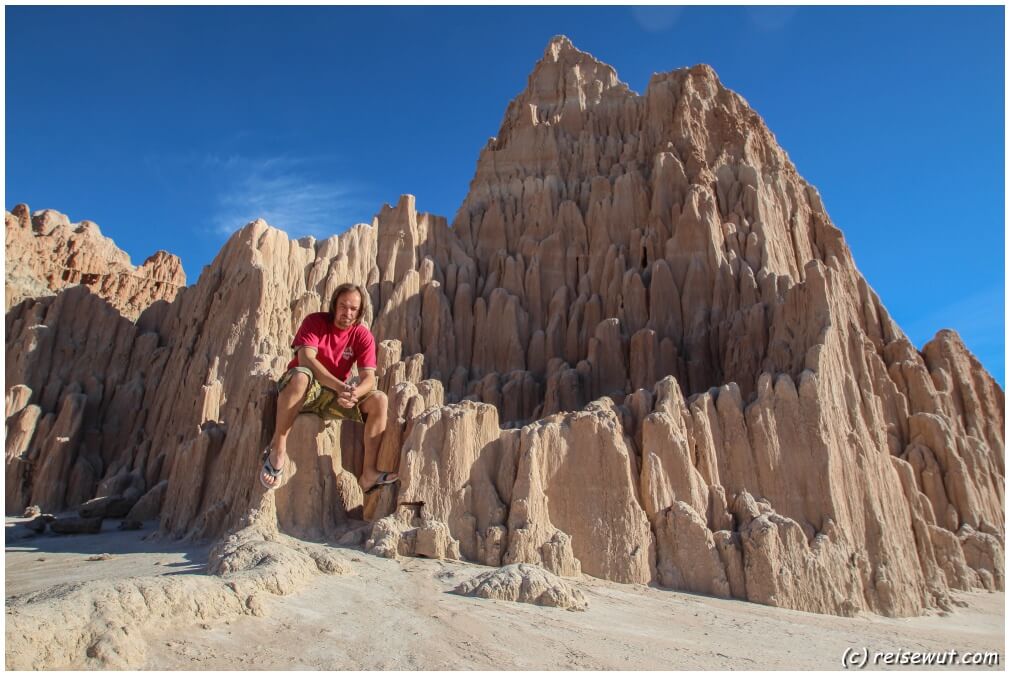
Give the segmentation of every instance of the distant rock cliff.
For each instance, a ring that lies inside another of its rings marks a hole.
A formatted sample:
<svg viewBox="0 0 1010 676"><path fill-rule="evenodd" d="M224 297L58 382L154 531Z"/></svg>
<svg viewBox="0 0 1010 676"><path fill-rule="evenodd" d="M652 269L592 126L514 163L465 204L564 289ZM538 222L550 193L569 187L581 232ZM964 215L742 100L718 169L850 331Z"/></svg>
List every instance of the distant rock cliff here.
<svg viewBox="0 0 1010 676"><path fill-rule="evenodd" d="M84 285L109 302L125 316L134 319L153 302L160 300L172 301L179 289L185 286L185 275L178 257L163 251L156 252L137 268L132 266L128 255L102 234L96 224L90 221L71 224L67 216L49 209L31 213L27 205L20 204L5 214L6 265L5 296L6 312L23 300L53 294L72 285Z"/></svg>
<svg viewBox="0 0 1010 676"><path fill-rule="evenodd" d="M217 538L257 508L290 534L314 538L353 537L360 516L379 520L365 546L382 556L455 554L492 566L529 561L560 575L587 574L824 613L910 615L950 604L949 590L1004 587L1004 392L951 331L942 331L920 351L909 342L857 269L842 235L757 114L705 65L654 75L644 95L632 93L609 68L561 37L553 39L479 159L470 190L451 227L444 218L417 212L411 195L337 237L295 240L257 220L235 234L194 284L130 321L83 288L25 302L7 312L7 510L70 508L93 496L156 493L164 536ZM360 429L300 417L292 433L292 473L277 493L264 494L256 478L260 452L271 430L272 384L290 357L289 342L302 317L323 307L338 283L363 283L372 298L366 318L380 339L379 382L390 398L390 424L380 451L380 468L401 470L401 486L364 499L351 473L361 467Z"/></svg>

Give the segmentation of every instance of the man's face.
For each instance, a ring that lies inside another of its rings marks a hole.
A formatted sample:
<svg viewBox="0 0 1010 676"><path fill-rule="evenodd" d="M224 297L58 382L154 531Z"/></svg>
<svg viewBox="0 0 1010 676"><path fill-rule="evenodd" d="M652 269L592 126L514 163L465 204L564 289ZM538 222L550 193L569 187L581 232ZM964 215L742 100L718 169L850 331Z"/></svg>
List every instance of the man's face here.
<svg viewBox="0 0 1010 676"><path fill-rule="evenodd" d="M351 327L357 319L361 306L362 301L360 295L357 291L348 291L339 296L336 303L334 322L337 327L341 329L346 329Z"/></svg>

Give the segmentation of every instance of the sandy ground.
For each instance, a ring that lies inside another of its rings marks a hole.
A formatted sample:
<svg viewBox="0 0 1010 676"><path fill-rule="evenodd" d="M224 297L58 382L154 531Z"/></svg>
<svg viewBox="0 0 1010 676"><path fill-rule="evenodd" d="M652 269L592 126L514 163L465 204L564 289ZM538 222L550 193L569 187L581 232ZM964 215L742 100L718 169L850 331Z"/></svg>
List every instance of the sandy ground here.
<svg viewBox="0 0 1010 676"><path fill-rule="evenodd" d="M517 603L469 598L449 593L454 586L488 568L464 563L421 559L387 560L348 547L338 549L355 571L345 576L320 575L292 596L267 596L265 617L242 616L205 623L181 621L166 629L145 630L147 669L171 670L298 669L366 670L553 669L840 669L846 649L877 651L996 651L1001 669L1004 663L1004 593L957 594L962 606L951 614L899 619L868 615L852 618L824 616L635 585L623 585L584 577L577 584L589 601L588 611L574 612ZM48 536L12 541L12 525L23 520L7 519L5 596L40 590L52 584L144 575L203 575L207 547L183 549L178 543L155 541L149 531L104 531L100 535Z"/></svg>

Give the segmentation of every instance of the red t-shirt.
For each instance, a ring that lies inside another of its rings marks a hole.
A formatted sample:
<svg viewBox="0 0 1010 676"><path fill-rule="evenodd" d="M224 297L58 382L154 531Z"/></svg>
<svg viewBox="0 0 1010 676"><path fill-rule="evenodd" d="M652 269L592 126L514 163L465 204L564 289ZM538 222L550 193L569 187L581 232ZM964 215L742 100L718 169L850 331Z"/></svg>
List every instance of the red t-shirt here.
<svg viewBox="0 0 1010 676"><path fill-rule="evenodd" d="M353 363L357 363L359 369L376 368L376 350L374 337L365 326L358 324L342 331L330 321L327 312L312 313L304 319L293 340L292 347L296 352L296 357L287 365L288 369L298 366L297 350L302 347L311 347L317 350L316 359L336 378L342 381L346 379Z"/></svg>

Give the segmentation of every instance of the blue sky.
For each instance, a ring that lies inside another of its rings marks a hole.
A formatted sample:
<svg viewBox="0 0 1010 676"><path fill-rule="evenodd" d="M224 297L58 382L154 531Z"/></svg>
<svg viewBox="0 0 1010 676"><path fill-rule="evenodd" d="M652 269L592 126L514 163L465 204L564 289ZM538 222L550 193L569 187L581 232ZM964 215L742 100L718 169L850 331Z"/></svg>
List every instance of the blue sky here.
<svg viewBox="0 0 1010 676"><path fill-rule="evenodd" d="M525 87L527 76L553 34L566 34L578 47L615 67L620 78L641 94L651 74L703 62L713 66L725 85L743 95L767 123L804 177L819 189L829 214L844 233L858 265L898 323L919 347L943 327L954 328L997 379L1004 383L1004 7L599 7L363 8L329 7L7 7L6 12L6 209L19 202L94 221L139 263L158 248L180 255L191 284L233 231L258 215L293 235L327 236L370 218L402 193L416 194L419 209L453 217L468 189L480 148L497 131L508 102Z"/></svg>

